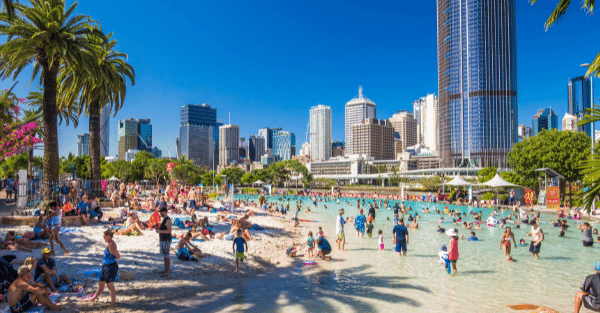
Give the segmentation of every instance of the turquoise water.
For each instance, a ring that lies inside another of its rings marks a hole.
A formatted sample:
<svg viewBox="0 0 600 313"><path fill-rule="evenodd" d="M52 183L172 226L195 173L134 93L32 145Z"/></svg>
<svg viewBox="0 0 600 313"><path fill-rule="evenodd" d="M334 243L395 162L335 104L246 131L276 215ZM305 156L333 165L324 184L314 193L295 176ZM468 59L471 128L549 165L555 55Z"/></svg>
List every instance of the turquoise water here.
<svg viewBox="0 0 600 313"><path fill-rule="evenodd" d="M527 247L512 248L512 255L516 262L507 262L499 244L503 228L483 226L483 230L474 230L480 242L459 241L458 275L448 275L437 261L440 244L448 245L449 237L435 231L437 225L447 228L458 228L459 233L468 237L471 230L463 229L450 223L438 224L441 214L422 214L421 209L428 207L434 212L436 207L442 212L445 204L437 204L405 201L406 207L410 206L422 216L418 230L409 229L410 239L407 257L401 257L392 250L392 228L393 212L382 208L377 212L373 237L357 238L352 224L346 224L346 250L341 251L334 247L332 254L333 262L320 261L317 266L305 266L299 261L289 275L275 280L256 281L244 286L244 297L249 304L255 298L272 303L268 311L394 311L407 310L411 312L510 312L506 305L527 303L546 306L562 312L572 310L573 297L585 277L593 273L593 262L600 260L598 244L592 248L582 248L580 231L576 227L578 221L568 220L569 228L564 238L558 237L560 229L548 223L558 216L541 214L541 226L545 234L539 261L530 256ZM340 205L333 202L320 202L316 209L306 197L303 201L300 219L318 220L318 223L301 223L302 231L316 233L318 226L322 226L331 244L335 245L335 218L340 208L344 208L346 217L357 216L356 199L343 199ZM450 205L449 209L464 212L472 210L483 211L483 221L489 216L490 209ZM522 229L512 228L517 240L524 239L529 244L527 234L531 226L521 225ZM385 250L379 250L376 233L381 228L384 234ZM291 199L288 217L292 217L297 202ZM271 197L268 202L281 204L278 197ZM303 213L308 204L315 214ZM470 215L464 221L473 221ZM351 205L344 204L346 200L350 201ZM446 221L451 218L445 214ZM391 208L395 201L390 201Z"/></svg>

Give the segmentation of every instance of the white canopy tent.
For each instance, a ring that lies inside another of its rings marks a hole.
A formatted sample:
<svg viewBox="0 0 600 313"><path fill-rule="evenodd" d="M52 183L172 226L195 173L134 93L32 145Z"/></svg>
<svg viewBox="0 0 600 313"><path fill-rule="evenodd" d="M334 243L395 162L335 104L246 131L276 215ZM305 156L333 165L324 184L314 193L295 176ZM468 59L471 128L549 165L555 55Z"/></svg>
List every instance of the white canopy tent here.
<svg viewBox="0 0 600 313"><path fill-rule="evenodd" d="M461 176L456 176L455 178L450 181L446 183L444 183L444 185L459 186L472 186L473 184L461 178L459 177Z"/></svg>
<svg viewBox="0 0 600 313"><path fill-rule="evenodd" d="M119 179L114 176L112 176L112 177L107 180L108 181L112 181L110 182L115 181L121 181Z"/></svg>
<svg viewBox="0 0 600 313"><path fill-rule="evenodd" d="M486 182L479 184L479 186L487 186L491 187L496 188L496 202L498 198L498 189L502 187L513 187L524 188L524 187L505 181L497 172L496 175L490 180ZM498 205L498 203L495 204Z"/></svg>
<svg viewBox="0 0 600 313"><path fill-rule="evenodd" d="M256 181L252 184L255 185L263 185L267 183L265 182L264 182L259 179L259 180Z"/></svg>

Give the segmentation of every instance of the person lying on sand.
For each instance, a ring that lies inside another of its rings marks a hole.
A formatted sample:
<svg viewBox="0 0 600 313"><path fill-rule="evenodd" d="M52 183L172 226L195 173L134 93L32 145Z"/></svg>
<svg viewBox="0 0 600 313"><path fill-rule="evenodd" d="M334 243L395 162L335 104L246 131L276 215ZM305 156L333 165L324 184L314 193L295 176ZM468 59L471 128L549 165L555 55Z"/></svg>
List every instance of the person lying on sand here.
<svg viewBox="0 0 600 313"><path fill-rule="evenodd" d="M16 231L8 231L6 237L5 236L5 241L9 242L11 241L18 244L23 246L29 249L38 249L48 245L47 243L35 242L28 240L30 239L22 238L17 238L15 232Z"/></svg>
<svg viewBox="0 0 600 313"><path fill-rule="evenodd" d="M207 254L203 254L201 250L190 242L193 237L191 231L186 233L184 237L180 239L177 248L177 259L184 261L198 261L198 259L208 256Z"/></svg>
<svg viewBox="0 0 600 313"><path fill-rule="evenodd" d="M240 227L240 222L238 221L234 221L230 230L229 234L236 234L238 229L242 231L242 237L247 241L248 241L252 240L252 236L249 231L248 229L244 229Z"/></svg>

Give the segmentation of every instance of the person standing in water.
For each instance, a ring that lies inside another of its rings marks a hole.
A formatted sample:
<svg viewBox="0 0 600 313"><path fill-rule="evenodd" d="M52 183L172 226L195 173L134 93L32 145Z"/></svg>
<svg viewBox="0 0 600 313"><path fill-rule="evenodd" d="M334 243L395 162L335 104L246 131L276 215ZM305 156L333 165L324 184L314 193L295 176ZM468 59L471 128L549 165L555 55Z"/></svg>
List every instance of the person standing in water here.
<svg viewBox="0 0 600 313"><path fill-rule="evenodd" d="M345 238L344 227L345 223L350 219L346 217L345 221L343 217L344 212L344 208L340 209L338 217L336 219L336 233L337 237L336 241L338 244L338 249L340 250L344 250L345 246Z"/></svg>
<svg viewBox="0 0 600 313"><path fill-rule="evenodd" d="M404 225L403 219L399 219L398 224L394 226L393 230L394 242L394 250L400 255L406 255L407 251L407 245L409 241L409 236L407 228Z"/></svg>
<svg viewBox="0 0 600 313"><path fill-rule="evenodd" d="M505 232L502 236L500 241L500 245L499 249L503 249L506 257L510 256L511 252L511 239L514 244L516 250L517 246L516 241L514 235L511 231L511 227L506 227Z"/></svg>
<svg viewBox="0 0 600 313"><path fill-rule="evenodd" d="M544 237L543 230L539 227L537 219L534 218L532 224L531 232L527 234L532 237L530 246L529 250L530 254L536 258L537 259L539 259L539 254L541 246L541 242L543 241Z"/></svg>
<svg viewBox="0 0 600 313"><path fill-rule="evenodd" d="M452 269L456 274L457 272L457 261L459 257L458 244L458 236L457 229L452 228L447 231L446 234L451 237L449 244L450 249L448 252L448 258L450 262Z"/></svg>

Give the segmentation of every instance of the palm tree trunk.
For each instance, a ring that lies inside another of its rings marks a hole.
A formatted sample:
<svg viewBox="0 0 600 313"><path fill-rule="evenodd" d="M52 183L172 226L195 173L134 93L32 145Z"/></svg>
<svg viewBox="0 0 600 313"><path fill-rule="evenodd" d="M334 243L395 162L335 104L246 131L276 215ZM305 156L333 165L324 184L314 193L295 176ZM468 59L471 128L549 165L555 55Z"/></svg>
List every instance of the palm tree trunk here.
<svg viewBox="0 0 600 313"><path fill-rule="evenodd" d="M99 100L93 100L90 104L89 111L90 109L89 120L90 146L91 179L92 195L94 197L100 197L102 192L100 182L101 178L100 143L100 113L101 109Z"/></svg>
<svg viewBox="0 0 600 313"><path fill-rule="evenodd" d="M28 172L30 176L31 174L33 178L33 161L34 155L33 151L33 147L32 145L29 149L28 154Z"/></svg>
<svg viewBox="0 0 600 313"><path fill-rule="evenodd" d="M57 134L57 83L58 63L60 62L55 61L51 68L46 66L43 72L44 78L44 93L42 118L44 135L43 177L43 182L46 184L45 193L47 197L51 197L51 183L58 183L59 171L59 150Z"/></svg>

